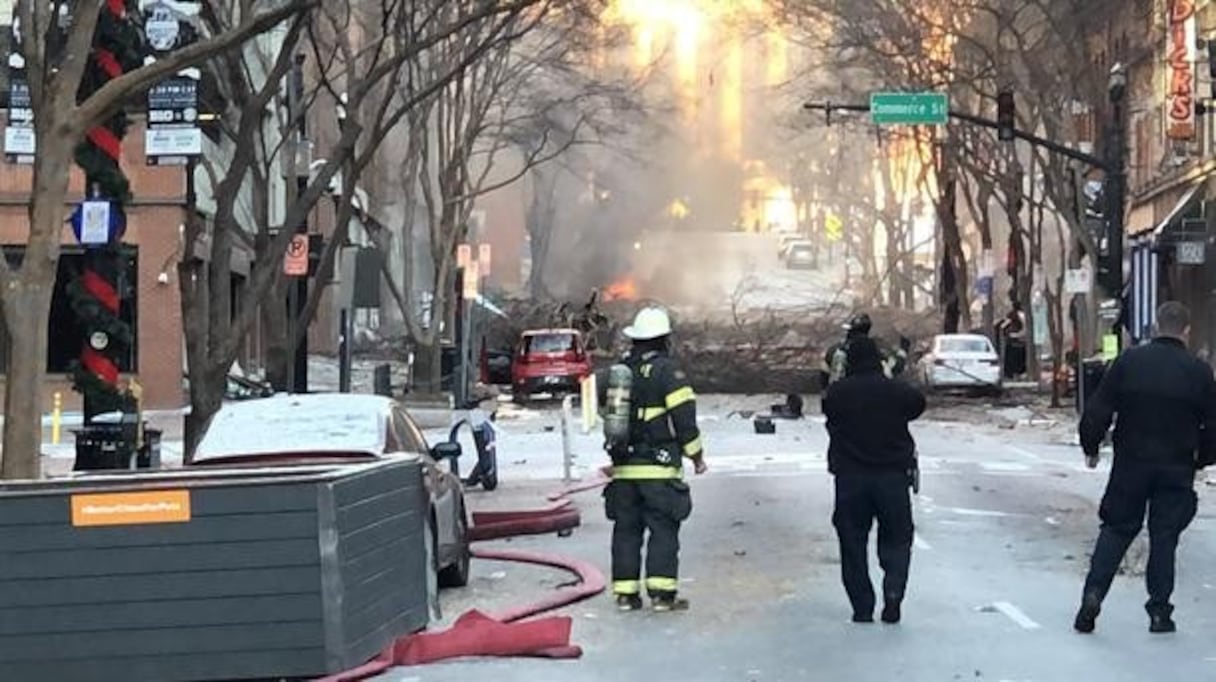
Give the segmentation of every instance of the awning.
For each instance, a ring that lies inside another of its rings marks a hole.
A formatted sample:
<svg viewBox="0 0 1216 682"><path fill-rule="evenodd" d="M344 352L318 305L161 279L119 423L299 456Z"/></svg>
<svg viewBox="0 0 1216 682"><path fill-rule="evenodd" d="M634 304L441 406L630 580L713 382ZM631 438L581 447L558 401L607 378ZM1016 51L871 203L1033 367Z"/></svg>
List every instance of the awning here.
<svg viewBox="0 0 1216 682"><path fill-rule="evenodd" d="M1152 234L1154 238L1160 238L1166 231L1180 227L1182 217L1192 208L1203 199L1206 194L1206 179L1195 182L1185 193L1180 200L1167 215L1154 229Z"/></svg>

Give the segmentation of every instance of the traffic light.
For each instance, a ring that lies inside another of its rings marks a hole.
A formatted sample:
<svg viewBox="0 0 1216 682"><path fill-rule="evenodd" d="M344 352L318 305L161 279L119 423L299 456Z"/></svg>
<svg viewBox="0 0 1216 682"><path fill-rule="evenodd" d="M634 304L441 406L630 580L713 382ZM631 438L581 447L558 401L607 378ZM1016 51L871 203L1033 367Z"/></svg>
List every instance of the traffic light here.
<svg viewBox="0 0 1216 682"><path fill-rule="evenodd" d="M1014 97L1012 91L1003 91L998 94L997 102L998 139L1002 141L1012 141L1016 139L1015 131L1016 127L1016 114Z"/></svg>

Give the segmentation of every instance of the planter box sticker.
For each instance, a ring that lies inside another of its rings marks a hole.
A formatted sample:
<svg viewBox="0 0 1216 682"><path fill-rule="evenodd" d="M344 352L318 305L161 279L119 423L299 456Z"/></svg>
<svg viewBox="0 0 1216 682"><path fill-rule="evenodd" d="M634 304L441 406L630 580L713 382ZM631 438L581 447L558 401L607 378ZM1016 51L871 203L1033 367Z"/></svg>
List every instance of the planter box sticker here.
<svg viewBox="0 0 1216 682"><path fill-rule="evenodd" d="M163 491L85 494L71 496L72 525L78 527L136 525L187 522L191 520L191 505L189 490L163 490Z"/></svg>

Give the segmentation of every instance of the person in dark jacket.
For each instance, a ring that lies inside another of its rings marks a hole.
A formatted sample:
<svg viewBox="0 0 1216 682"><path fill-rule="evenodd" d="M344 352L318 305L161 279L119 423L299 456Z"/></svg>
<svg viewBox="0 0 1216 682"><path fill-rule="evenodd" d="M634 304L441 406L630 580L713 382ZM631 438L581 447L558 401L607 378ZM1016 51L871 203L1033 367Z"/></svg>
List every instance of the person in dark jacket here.
<svg viewBox="0 0 1216 682"><path fill-rule="evenodd" d="M1179 302L1166 302L1157 310L1157 336L1151 343L1128 350L1114 361L1086 406L1079 427L1080 442L1090 467L1097 467L1099 449L1116 414L1113 465L1098 515L1102 522L1074 627L1079 633L1093 632L1105 597L1128 548L1140 531L1147 512L1150 547L1146 576L1151 633L1175 632L1170 599L1174 588L1176 547L1181 534L1196 515L1197 499L1193 486L1196 471L1216 462L1216 381L1211 368L1188 351L1189 311Z"/></svg>
<svg viewBox="0 0 1216 682"><path fill-rule="evenodd" d="M884 376L881 353L873 340L862 337L849 343L846 377L827 389L822 405L830 440L828 466L835 479L835 505L833 520L840 544L842 579L853 609L853 622L872 623L876 601L867 561L869 533L875 518L878 522L878 557L884 573L882 620L887 623L899 623L908 578L914 530L909 489L916 471L916 447L908 426L926 410L925 397L913 386Z"/></svg>

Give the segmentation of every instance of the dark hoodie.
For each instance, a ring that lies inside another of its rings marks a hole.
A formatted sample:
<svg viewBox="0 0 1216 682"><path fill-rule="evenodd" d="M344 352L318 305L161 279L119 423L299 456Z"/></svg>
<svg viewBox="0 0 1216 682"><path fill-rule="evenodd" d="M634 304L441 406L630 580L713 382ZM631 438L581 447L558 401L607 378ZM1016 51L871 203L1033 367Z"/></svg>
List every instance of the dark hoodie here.
<svg viewBox="0 0 1216 682"><path fill-rule="evenodd" d="M918 390L901 381L889 379L883 374L881 353L871 338L857 338L849 344L846 377L829 387L822 401L830 442L828 457L829 471L834 474L864 473L885 470L907 470L913 465L916 445L907 426L922 414L926 406L925 398Z"/></svg>

